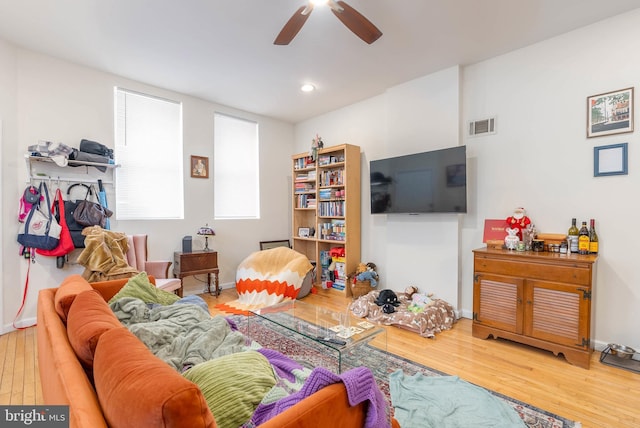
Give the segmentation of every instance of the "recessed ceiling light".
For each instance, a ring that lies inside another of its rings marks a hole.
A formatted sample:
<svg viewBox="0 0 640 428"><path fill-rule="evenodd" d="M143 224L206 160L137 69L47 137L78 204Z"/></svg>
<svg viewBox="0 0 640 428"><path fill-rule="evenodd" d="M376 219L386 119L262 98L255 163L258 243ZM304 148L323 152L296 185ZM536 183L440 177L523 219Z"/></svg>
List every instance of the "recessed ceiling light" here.
<svg viewBox="0 0 640 428"><path fill-rule="evenodd" d="M315 90L315 86L311 84L305 84L300 87L301 91L306 92L311 92Z"/></svg>

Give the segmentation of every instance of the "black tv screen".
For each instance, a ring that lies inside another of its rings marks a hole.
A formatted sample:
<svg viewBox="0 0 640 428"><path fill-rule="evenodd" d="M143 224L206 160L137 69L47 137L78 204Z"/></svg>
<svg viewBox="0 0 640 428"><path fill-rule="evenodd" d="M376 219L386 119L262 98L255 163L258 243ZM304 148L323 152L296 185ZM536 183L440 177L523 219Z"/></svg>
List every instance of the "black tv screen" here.
<svg viewBox="0 0 640 428"><path fill-rule="evenodd" d="M421 213L467 213L466 194L466 146L457 146L450 148L370 161L371 214L396 213L414 214Z"/></svg>

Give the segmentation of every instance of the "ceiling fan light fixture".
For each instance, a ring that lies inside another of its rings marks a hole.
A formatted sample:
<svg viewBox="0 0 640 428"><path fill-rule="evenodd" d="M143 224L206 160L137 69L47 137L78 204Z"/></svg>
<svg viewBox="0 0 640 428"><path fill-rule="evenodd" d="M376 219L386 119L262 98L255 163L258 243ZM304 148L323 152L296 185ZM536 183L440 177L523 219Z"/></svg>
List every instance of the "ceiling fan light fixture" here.
<svg viewBox="0 0 640 428"><path fill-rule="evenodd" d="M323 4L327 4L335 16L351 31L357 36L368 44L371 44L382 36L382 32L369 20L342 0L323 0ZM298 33L312 12L316 3L321 0L310 0L306 5L299 8L286 23L274 41L274 45L288 45Z"/></svg>
<svg viewBox="0 0 640 428"><path fill-rule="evenodd" d="M312 92L316 89L314 85L309 83L305 83L307 84L303 84L300 89L303 92L307 92L305 93Z"/></svg>

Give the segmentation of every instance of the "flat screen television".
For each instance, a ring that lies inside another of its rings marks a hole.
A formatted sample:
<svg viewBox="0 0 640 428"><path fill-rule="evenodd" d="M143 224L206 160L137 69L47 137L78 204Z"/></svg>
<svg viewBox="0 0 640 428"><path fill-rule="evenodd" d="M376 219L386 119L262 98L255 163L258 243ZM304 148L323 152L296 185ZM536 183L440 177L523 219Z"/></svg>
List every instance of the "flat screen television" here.
<svg viewBox="0 0 640 428"><path fill-rule="evenodd" d="M467 209L466 162L466 145L449 148L389 158L370 161L371 214L383 214L398 213L409 214L432 213L466 213Z"/></svg>

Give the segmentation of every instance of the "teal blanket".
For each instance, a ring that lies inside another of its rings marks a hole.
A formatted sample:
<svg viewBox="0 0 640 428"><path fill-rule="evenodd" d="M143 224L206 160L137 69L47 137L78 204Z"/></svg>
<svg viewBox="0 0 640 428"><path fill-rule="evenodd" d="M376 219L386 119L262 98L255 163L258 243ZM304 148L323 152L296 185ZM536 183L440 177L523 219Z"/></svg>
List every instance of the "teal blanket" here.
<svg viewBox="0 0 640 428"><path fill-rule="evenodd" d="M484 389L464 381L455 376L442 376L428 377L418 373L413 376L406 376L399 370L390 375L389 385L392 404L395 409L395 417L402 428L466 428L470 427L479 428L527 428L515 410L505 402Z"/></svg>

